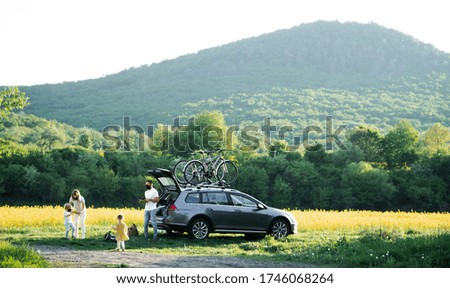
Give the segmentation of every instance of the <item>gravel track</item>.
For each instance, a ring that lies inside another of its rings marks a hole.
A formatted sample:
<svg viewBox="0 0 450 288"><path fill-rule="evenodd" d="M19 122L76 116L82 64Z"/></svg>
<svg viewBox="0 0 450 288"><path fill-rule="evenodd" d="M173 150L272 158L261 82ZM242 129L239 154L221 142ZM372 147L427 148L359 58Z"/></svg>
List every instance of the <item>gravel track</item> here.
<svg viewBox="0 0 450 288"><path fill-rule="evenodd" d="M291 268L310 267L309 265L255 260L238 257L222 256L187 256L154 254L139 252L132 252L130 251L120 252L108 250L101 251L83 250L78 250L62 247L38 245L34 247L42 256L56 267L88 268L109 267L152 268L285 268L289 267Z"/></svg>

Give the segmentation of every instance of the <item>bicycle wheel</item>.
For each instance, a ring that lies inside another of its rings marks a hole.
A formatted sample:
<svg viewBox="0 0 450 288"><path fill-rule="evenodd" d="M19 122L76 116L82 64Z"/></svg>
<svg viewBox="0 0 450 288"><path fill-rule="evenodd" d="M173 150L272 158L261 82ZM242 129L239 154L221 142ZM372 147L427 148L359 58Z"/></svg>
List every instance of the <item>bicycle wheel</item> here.
<svg viewBox="0 0 450 288"><path fill-rule="evenodd" d="M183 171L185 167L188 162L188 160L181 159L183 160L179 160L175 165L173 169L173 174L178 183L183 184L187 184L186 180L185 179Z"/></svg>
<svg viewBox="0 0 450 288"><path fill-rule="evenodd" d="M190 184L195 185L205 182L205 173L203 166L201 162L196 160L191 160L185 165L183 173L185 178L186 182Z"/></svg>
<svg viewBox="0 0 450 288"><path fill-rule="evenodd" d="M229 185L233 183L237 180L238 174L237 168L235 164L229 160L225 160L218 166L216 174L219 181L223 181L224 183Z"/></svg>

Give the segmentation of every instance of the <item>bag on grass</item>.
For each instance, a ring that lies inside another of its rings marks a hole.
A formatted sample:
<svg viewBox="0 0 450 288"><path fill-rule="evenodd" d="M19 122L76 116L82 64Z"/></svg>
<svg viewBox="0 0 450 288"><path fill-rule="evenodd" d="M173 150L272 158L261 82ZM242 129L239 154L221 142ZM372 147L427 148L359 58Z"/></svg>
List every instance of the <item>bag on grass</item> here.
<svg viewBox="0 0 450 288"><path fill-rule="evenodd" d="M116 241L115 235L113 235L112 236L111 231L107 232L104 236L104 240L106 241L110 240L112 241Z"/></svg>

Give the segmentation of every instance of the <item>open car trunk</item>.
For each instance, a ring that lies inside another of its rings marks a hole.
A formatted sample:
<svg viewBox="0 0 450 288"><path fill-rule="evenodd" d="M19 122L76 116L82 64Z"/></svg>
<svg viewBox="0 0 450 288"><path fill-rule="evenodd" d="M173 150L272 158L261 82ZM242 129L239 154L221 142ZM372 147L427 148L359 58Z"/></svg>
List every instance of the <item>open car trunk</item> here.
<svg viewBox="0 0 450 288"><path fill-rule="evenodd" d="M160 200L158 203L158 207L157 216L165 216L165 213L170 204L172 204L178 197L181 191L181 189L178 183L174 177L171 171L164 169L159 168L157 169L148 170L149 175L150 175L158 181L160 187L159 196Z"/></svg>

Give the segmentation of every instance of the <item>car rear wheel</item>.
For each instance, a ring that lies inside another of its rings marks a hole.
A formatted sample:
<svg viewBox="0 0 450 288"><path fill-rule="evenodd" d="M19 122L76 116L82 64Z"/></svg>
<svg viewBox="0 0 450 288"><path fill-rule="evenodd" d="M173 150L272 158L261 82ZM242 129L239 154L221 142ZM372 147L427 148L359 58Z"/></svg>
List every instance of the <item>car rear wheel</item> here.
<svg viewBox="0 0 450 288"><path fill-rule="evenodd" d="M285 220L279 219L274 222L271 229L271 233L274 237L276 239L280 239L285 237L288 236L289 230L288 225Z"/></svg>
<svg viewBox="0 0 450 288"><path fill-rule="evenodd" d="M189 234L196 239L202 240L203 239L207 238L210 232L210 228L209 224L206 220L202 219L196 219L191 223L189 231Z"/></svg>

